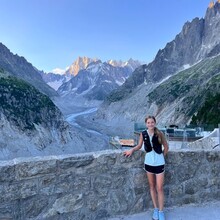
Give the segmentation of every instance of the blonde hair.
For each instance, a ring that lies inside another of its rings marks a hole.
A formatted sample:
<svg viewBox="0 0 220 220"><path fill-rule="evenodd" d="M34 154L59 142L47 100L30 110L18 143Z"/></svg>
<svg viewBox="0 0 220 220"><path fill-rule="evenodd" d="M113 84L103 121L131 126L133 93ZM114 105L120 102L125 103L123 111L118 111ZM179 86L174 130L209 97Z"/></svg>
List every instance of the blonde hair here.
<svg viewBox="0 0 220 220"><path fill-rule="evenodd" d="M160 144L164 143L164 141L166 141L164 134L156 127L154 127L154 132L155 134L158 138L158 140ZM153 119L156 124L156 118L154 116L148 115L150 116L146 116L145 120L145 124L146 123L148 119Z"/></svg>

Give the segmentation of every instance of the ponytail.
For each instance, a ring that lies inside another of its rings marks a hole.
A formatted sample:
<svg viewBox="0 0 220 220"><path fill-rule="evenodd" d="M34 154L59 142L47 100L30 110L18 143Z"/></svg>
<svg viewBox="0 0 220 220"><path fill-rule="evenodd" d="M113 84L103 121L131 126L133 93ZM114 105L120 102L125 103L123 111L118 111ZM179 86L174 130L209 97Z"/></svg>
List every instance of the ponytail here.
<svg viewBox="0 0 220 220"><path fill-rule="evenodd" d="M154 128L154 132L158 138L159 143L162 144L164 141L164 136L160 130L156 127Z"/></svg>

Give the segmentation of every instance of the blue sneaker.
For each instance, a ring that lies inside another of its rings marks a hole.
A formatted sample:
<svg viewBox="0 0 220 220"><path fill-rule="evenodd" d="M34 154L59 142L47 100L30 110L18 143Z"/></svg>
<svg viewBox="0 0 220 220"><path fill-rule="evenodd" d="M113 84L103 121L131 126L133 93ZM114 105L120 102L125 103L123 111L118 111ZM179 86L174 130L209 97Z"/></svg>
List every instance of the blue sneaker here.
<svg viewBox="0 0 220 220"><path fill-rule="evenodd" d="M159 211L159 220L165 220L165 216L163 211Z"/></svg>
<svg viewBox="0 0 220 220"><path fill-rule="evenodd" d="M154 220L158 220L159 218L159 210L160 209L156 208L154 210L152 219Z"/></svg>

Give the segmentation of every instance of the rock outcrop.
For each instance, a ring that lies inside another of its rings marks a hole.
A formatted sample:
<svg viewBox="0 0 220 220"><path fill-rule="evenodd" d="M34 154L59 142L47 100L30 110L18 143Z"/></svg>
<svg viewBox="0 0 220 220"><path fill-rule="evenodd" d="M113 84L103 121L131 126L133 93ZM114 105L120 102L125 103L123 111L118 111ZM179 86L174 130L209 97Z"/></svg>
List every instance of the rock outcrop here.
<svg viewBox="0 0 220 220"><path fill-rule="evenodd" d="M24 81L12 76L7 72L1 68L0 73L0 145L1 151L6 153L10 159L12 157L21 156L22 148L27 147L29 148L29 155L37 149L41 151L52 144L56 144L62 146L72 139L68 124L64 120L60 111L54 104L49 97L39 91L34 87ZM16 150L18 154L16 156Z"/></svg>

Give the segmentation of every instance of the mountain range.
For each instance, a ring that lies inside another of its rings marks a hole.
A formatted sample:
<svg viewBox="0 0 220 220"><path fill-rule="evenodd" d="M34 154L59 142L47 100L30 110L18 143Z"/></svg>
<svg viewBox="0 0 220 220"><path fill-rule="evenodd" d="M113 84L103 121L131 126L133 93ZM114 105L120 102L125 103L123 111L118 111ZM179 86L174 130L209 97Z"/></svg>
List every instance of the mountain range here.
<svg viewBox="0 0 220 220"><path fill-rule="evenodd" d="M105 62L104 63L99 60L94 61L89 63L85 69L81 69L78 73L67 82L61 85L57 91L61 96L72 95L72 96L81 95L89 100L93 99L100 100L104 100L106 96L113 90L117 88L124 83L126 79L130 76L134 69L140 65L140 63L131 59L125 63L119 63L115 61Z"/></svg>
<svg viewBox="0 0 220 220"><path fill-rule="evenodd" d="M196 115L199 110L204 104L207 96L210 91L213 95L219 93L219 77L220 71L219 67L220 41L220 3L218 0L215 4L208 7L204 18L196 18L185 23L180 33L176 35L175 39L167 44L163 49L159 50L154 60L147 65L142 65L135 70L122 86L110 93L105 101L98 110L96 115L86 119L91 121L91 129L94 122L100 127L107 126L105 122L110 121L113 127L118 125L119 129L114 128L114 132L112 134L116 135L115 130L120 134L126 135L129 131L132 135L134 122L143 122L146 115L155 115L158 120L158 126L168 126L171 124L176 124L180 126L184 126L190 122L193 115ZM220 112L219 107L216 111Z"/></svg>
<svg viewBox="0 0 220 220"><path fill-rule="evenodd" d="M176 124L182 127L191 122L198 125L203 122L207 123L213 117L220 115L219 97L220 79L220 0L209 6L203 19L196 18L185 23L180 33L176 35L175 39L167 44L163 49L159 50L155 58L151 63L142 65L137 61L131 59L126 62L111 60L104 62L98 59L93 59L86 57L80 57L69 66L62 74L46 73L38 70L23 57L12 54L7 47L0 43L0 145L1 157L12 158L16 156L39 155L62 153L100 149L98 146L105 146L107 140L103 140L103 136L121 135L127 137L133 134L133 127L135 122L143 122L146 115L155 115L158 121L158 126L166 126L170 124ZM79 109L96 106L93 114L87 114L77 117L74 122L77 126L71 126L65 121L60 109L67 114L78 113ZM215 103L215 108L209 106L211 102ZM209 122L219 123L215 119ZM95 134L94 130L100 132Z"/></svg>
<svg viewBox="0 0 220 220"><path fill-rule="evenodd" d="M123 96L120 98L125 98L131 91L144 82L153 83L159 82L167 77L172 75L191 66L196 63L208 56L213 56L219 53L220 46L219 29L220 24L219 13L220 3L216 1L216 4L210 8L208 8L205 17L200 19L198 18L193 19L191 22L186 22L183 27L181 32L176 35L175 39L167 44L164 49L160 49L157 54L155 58L152 62L147 65L142 66L134 72L130 78L118 90L111 94L111 96L114 96L118 101L119 97L117 95L121 96L123 92Z"/></svg>
<svg viewBox="0 0 220 220"><path fill-rule="evenodd" d="M63 97L70 96L73 98L72 103L77 98L82 97L82 99L91 100L104 100L107 95L112 91L122 85L125 81L137 67L141 65L139 61L131 59L125 62L121 61L111 60L104 62L98 59L94 59L86 57L78 57L62 75L51 73L46 74L42 72L42 76L45 82L52 87L57 90L58 94Z"/></svg>

